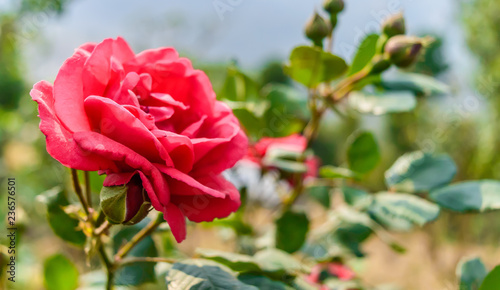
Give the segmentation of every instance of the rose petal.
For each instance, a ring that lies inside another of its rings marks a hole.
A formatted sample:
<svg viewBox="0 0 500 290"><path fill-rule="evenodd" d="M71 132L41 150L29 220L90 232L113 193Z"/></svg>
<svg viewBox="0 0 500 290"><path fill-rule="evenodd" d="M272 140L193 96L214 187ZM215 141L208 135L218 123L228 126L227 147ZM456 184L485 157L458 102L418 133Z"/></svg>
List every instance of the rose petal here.
<svg viewBox="0 0 500 290"><path fill-rule="evenodd" d="M82 50L77 50L72 56L66 60L60 69L54 84L54 108L55 114L59 119L67 128L70 132L86 131L90 130L89 122L84 110L83 103L84 98L82 78L83 76L83 66L88 57L88 53Z"/></svg>
<svg viewBox="0 0 500 290"><path fill-rule="evenodd" d="M241 204L238 190L229 182L220 175L214 176L207 176L198 180L199 183L206 187L223 194L226 198L220 198L205 194L190 195L179 195L179 184L172 184L171 190L172 188L171 202L177 205L188 219L195 222L211 221L216 218L223 218L236 211Z"/></svg>
<svg viewBox="0 0 500 290"><path fill-rule="evenodd" d="M195 137L199 132L202 126L207 118L207 116L202 116L199 121L193 123L183 130L181 134L191 138Z"/></svg>
<svg viewBox="0 0 500 290"><path fill-rule="evenodd" d="M141 104L146 106L150 106L165 107L163 106L173 107L178 109L185 110L189 108L189 106L185 105L185 104L174 99L169 94L157 93L151 93L149 97L145 100L141 100Z"/></svg>
<svg viewBox="0 0 500 290"><path fill-rule="evenodd" d="M147 190L150 198L155 209L162 211L163 209L160 204L168 204L170 197L170 191L161 172L145 158L129 148L107 137L95 132L80 132L74 134L74 139L81 148L87 151L114 161L120 170L119 172L129 172L133 170L138 170L142 172L152 184L152 190ZM144 186L146 187L146 182L144 182Z"/></svg>
<svg viewBox="0 0 500 290"><path fill-rule="evenodd" d="M229 115L215 123L212 123L209 129L205 129L205 132L198 134L204 134L207 138L193 138L192 141L195 154L195 163L192 175L195 176L204 175L210 173L219 173L231 167L246 154L248 146L248 140L239 126L235 117L231 115ZM208 120L206 123L210 123Z"/></svg>
<svg viewBox="0 0 500 290"><path fill-rule="evenodd" d="M262 156L264 156L269 148L274 147L282 148L288 150L302 152L306 149L307 145L307 140L302 135L294 134L286 137L276 138L262 138L254 147L257 152Z"/></svg>
<svg viewBox="0 0 500 290"><path fill-rule="evenodd" d="M202 183L198 180L182 172L175 168L163 166L164 165L156 165L159 170L164 173L169 177L172 177L168 181L172 194L181 195L210 195L214 197L224 198L226 195L225 193L213 188L207 186ZM203 180L207 179L203 176ZM224 189L223 186L219 188ZM219 177L223 179L223 177Z"/></svg>
<svg viewBox="0 0 500 290"><path fill-rule="evenodd" d="M159 130L155 130L151 132L154 134L167 150L171 158L175 168L187 174L192 169L194 162L194 157L193 146L190 139L188 137L170 132L166 131Z"/></svg>
<svg viewBox="0 0 500 290"><path fill-rule="evenodd" d="M178 207L171 203L170 203L165 206L163 211L165 219L169 225L172 233L174 237L178 243L182 242L186 237L186 222L185 217L181 210Z"/></svg>
<svg viewBox="0 0 500 290"><path fill-rule="evenodd" d="M131 105L139 107L139 103L138 99L136 95L130 93L137 85L140 80L140 78L138 74L134 72L129 72L121 82L115 82L112 86L106 93L105 97L107 97L113 100L117 103L123 105Z"/></svg>
<svg viewBox="0 0 500 290"><path fill-rule="evenodd" d="M46 137L47 150L50 155L64 165L68 167L81 170L94 171L105 169L116 169L115 164L107 159L84 150L77 145L73 139L72 134L59 120L55 114L52 85L44 81L35 84L33 89L30 93L32 99L38 103L39 116L41 120L40 125L40 129Z"/></svg>
<svg viewBox="0 0 500 290"><path fill-rule="evenodd" d="M94 129L99 130L101 134L112 139L117 142L126 146L153 162L161 163L162 161L171 166L172 162L167 152L163 146L154 136L143 123L130 112L112 100L106 98L95 96L89 96L84 103L85 109Z"/></svg>
<svg viewBox="0 0 500 290"><path fill-rule="evenodd" d="M135 59L135 54L126 41L121 37L117 37L117 39L113 41L113 58L117 59L120 63L125 63Z"/></svg>
<svg viewBox="0 0 500 290"><path fill-rule="evenodd" d="M178 54L176 50L170 47L165 48L151 49L145 50L136 55L135 59L132 61L134 62L129 64L135 66L140 66L144 67L155 63L162 60L173 60L178 58Z"/></svg>

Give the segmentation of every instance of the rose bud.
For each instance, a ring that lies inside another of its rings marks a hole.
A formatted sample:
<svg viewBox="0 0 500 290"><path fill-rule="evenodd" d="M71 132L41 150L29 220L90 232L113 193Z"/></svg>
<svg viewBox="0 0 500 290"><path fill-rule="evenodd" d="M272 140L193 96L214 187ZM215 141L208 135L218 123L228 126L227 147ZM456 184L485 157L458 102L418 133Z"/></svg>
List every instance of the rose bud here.
<svg viewBox="0 0 500 290"><path fill-rule="evenodd" d="M337 23L337 16L344 8L344 1L342 0L326 0L323 2L323 6L324 10L330 14L330 22L332 29L336 27Z"/></svg>
<svg viewBox="0 0 500 290"><path fill-rule="evenodd" d="M330 27L322 17L316 12L315 12L314 16L310 19L306 25L305 32L306 37L312 41L316 46L321 47L323 46L323 39L329 35L330 31Z"/></svg>
<svg viewBox="0 0 500 290"><path fill-rule="evenodd" d="M402 35L398 35L389 39L384 49L386 53L390 59L392 63L401 68L406 68L410 66L417 61L418 58L424 47L429 41L426 39L415 37L411 37Z"/></svg>
<svg viewBox="0 0 500 290"><path fill-rule="evenodd" d="M132 225L138 223L146 217L151 207L151 203L143 186L139 175L135 174L127 184L119 186L103 186L101 192L100 197L101 207L109 222L116 224L121 224Z"/></svg>
<svg viewBox="0 0 500 290"><path fill-rule="evenodd" d="M406 29L405 26L405 20L402 13L398 13L398 14L393 15L385 20L382 25L382 29L383 33L389 37L395 36L398 35L405 34Z"/></svg>
<svg viewBox="0 0 500 290"><path fill-rule="evenodd" d="M345 5L343 0L325 0L323 3L323 7L325 11L329 13L331 15L335 15L343 11Z"/></svg>

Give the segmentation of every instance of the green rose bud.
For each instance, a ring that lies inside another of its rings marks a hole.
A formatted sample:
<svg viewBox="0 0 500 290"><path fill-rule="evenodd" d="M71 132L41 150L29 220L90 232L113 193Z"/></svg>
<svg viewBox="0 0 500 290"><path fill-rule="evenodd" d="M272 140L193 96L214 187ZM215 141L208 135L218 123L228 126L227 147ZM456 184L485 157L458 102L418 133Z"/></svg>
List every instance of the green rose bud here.
<svg viewBox="0 0 500 290"><path fill-rule="evenodd" d="M335 15L343 11L344 7L344 1L342 0L325 0L323 3L323 7L325 11L329 13L331 15Z"/></svg>
<svg viewBox="0 0 500 290"><path fill-rule="evenodd" d="M390 59L392 63L401 68L406 68L410 66L416 62L421 53L423 49L432 39L427 38L423 38L413 37L402 35L398 35L389 39L385 46L384 50Z"/></svg>
<svg viewBox="0 0 500 290"><path fill-rule="evenodd" d="M396 35L405 34L406 30L405 24L405 20L402 13L398 13L398 14L393 15L385 20L382 25L382 29L383 33L389 37L396 36Z"/></svg>
<svg viewBox="0 0 500 290"><path fill-rule="evenodd" d="M329 35L330 31L330 27L322 17L316 12L315 12L314 16L310 19L306 25L305 32L306 37L312 41L316 46L323 47L323 39Z"/></svg>
<svg viewBox="0 0 500 290"><path fill-rule="evenodd" d="M101 207L109 222L116 224L121 224L132 225L137 223L146 217L151 207L151 203L142 185L142 182L139 175L134 175L126 185L103 187L101 190L100 197Z"/></svg>
<svg viewBox="0 0 500 290"><path fill-rule="evenodd" d="M324 10L330 14L330 21L331 27L332 29L336 27L337 23L337 16L344 8L344 1L342 0L326 0L323 2L323 6Z"/></svg>

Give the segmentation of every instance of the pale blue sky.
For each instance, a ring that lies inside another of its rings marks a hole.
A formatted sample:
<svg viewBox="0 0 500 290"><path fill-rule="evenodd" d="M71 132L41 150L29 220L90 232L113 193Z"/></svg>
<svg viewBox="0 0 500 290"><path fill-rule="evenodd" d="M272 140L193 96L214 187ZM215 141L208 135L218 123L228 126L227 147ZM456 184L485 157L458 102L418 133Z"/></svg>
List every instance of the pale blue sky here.
<svg viewBox="0 0 500 290"><path fill-rule="evenodd" d="M128 0L74 0L61 17L41 17L24 21L23 25L36 32L37 37L28 36L25 42L25 51L29 66L29 77L35 79L52 79L63 61L72 54L74 48L85 42L98 42L107 37L115 37L119 35L125 37L136 51L159 46L173 46L182 52L204 62L225 62L236 58L242 66L248 68L255 68L271 56L285 59L294 45L306 43L302 33L303 26L315 9L319 9L321 0ZM466 52L460 27L458 7L455 0L346 0L346 11L341 15L335 39L335 52L349 60L356 45L364 34L375 31L382 17L391 13L402 10L406 17L410 33L430 31L440 34L446 31L447 58L452 59L458 58ZM221 8L220 3L230 5L231 11L217 12L216 6Z"/></svg>

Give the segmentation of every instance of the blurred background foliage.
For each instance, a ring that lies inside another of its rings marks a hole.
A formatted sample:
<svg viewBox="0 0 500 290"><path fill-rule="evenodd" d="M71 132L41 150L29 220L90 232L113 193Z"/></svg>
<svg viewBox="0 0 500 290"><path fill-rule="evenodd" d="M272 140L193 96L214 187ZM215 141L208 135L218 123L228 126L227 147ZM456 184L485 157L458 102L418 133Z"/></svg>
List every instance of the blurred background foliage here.
<svg viewBox="0 0 500 290"><path fill-rule="evenodd" d="M415 111L380 117L364 117L348 111L341 123L338 116L328 116L323 123L318 139L313 145L316 154L327 164L338 166L345 163L345 139L359 127L375 130L382 151L382 161L366 180L364 186L373 191L384 189L383 172L403 153L419 149L427 149L450 154L459 167L456 180L473 179L500 179L500 82L500 2L496 0L475 0L462 3L462 21L469 48L477 61L474 94L480 97L480 110L470 110L458 107L458 103L467 105L467 100L450 97L447 101L440 97L421 98ZM54 17L64 14L69 0L23 0L14 8L0 14L0 174L2 189L6 186L6 177L16 177L18 185L19 260L19 289L37 289L43 285L42 262L49 252L57 252L60 247L75 260L85 260L80 252L58 241L46 223L44 208L35 196L42 191L67 181L67 171L46 153L44 139L39 130L35 104L27 95L32 85L26 77L26 64L20 52L21 42L25 42L30 34L20 23L24 18L39 15ZM453 282L456 260L464 254L477 251L484 255L492 253L490 249L497 246L500 239L500 213L458 215L445 212L438 221L415 233L402 235L398 238L415 242L406 248L418 247L410 256L418 260L422 250L415 244L423 241L435 264L436 275ZM194 64L208 74L218 95L230 99L236 114L243 123L254 121L239 104L238 95L241 89L255 102L250 104L260 106L259 100L266 99L280 103L280 92L269 90L271 84L281 84L285 89L293 86L291 80L284 74L281 60L270 59L260 68L243 72L236 59L233 63L204 63L201 59ZM431 75L453 85L453 75L444 55L442 37L435 35L436 40L412 71ZM284 119L287 129L267 132L249 132L254 141L263 136L284 136L303 126L306 118L300 108L290 108ZM390 281L394 276L391 271L379 271L378 277L366 277L378 281ZM390 264L381 258L382 254L374 254L373 263ZM173 251L171 241L164 241L165 252ZM406 259L393 256L384 249L379 251L391 259ZM415 275L425 280L424 270L418 268ZM5 216L6 206L0 206L0 218ZM456 254L440 252L444 245L452 245L444 248ZM0 204L5 204L5 194L0 194ZM496 250L489 258L500 257ZM1 234L0 241L5 244L5 235ZM78 267L84 269L83 261Z"/></svg>

